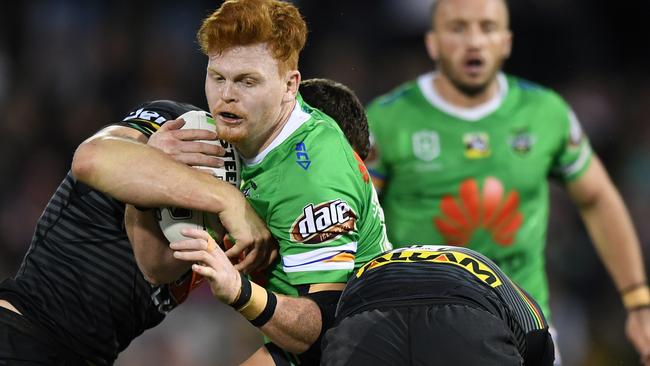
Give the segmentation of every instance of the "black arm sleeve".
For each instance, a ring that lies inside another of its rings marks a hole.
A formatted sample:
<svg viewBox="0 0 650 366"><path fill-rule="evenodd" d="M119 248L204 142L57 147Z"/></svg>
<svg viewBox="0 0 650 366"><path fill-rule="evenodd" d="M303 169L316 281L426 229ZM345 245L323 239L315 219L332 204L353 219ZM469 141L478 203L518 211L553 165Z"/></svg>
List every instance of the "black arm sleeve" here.
<svg viewBox="0 0 650 366"><path fill-rule="evenodd" d="M547 328L531 331L526 334L526 355L524 364L527 366L552 366L554 362L554 344L551 336Z"/></svg>
<svg viewBox="0 0 650 366"><path fill-rule="evenodd" d="M319 307L321 314L322 324L321 331L316 341L312 344L308 350L298 355L301 366L314 365L319 365L321 356L321 342L324 334L334 323L336 307L342 292L340 291L323 291L311 293L301 293L304 291L300 291L302 296L313 300Z"/></svg>

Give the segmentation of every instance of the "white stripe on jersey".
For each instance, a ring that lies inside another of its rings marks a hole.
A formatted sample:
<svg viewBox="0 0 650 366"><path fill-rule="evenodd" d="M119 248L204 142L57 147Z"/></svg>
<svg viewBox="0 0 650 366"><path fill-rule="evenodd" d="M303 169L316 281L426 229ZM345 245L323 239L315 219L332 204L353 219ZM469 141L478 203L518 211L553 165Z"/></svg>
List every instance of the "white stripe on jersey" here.
<svg viewBox="0 0 650 366"><path fill-rule="evenodd" d="M561 174L565 177L569 177L577 172L583 168L588 161L589 157L592 155L592 151L587 143L583 142L581 148L578 159L571 164L567 166L561 167L560 170Z"/></svg>
<svg viewBox="0 0 650 366"><path fill-rule="evenodd" d="M357 243L354 242L338 246L321 248L298 254L286 255L282 258L284 271L288 273L293 272L318 271L331 270L350 270L354 269L356 250L357 252Z"/></svg>

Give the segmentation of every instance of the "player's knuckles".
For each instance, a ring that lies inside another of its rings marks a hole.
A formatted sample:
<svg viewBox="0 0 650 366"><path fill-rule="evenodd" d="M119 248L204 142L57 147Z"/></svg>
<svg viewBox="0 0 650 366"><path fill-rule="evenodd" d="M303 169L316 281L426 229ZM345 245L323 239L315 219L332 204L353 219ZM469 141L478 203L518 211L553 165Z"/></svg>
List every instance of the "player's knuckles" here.
<svg viewBox="0 0 650 366"><path fill-rule="evenodd" d="M222 157L225 155L226 151L223 147L215 145L210 145L210 151L211 155Z"/></svg>
<svg viewBox="0 0 650 366"><path fill-rule="evenodd" d="M182 130L183 133L182 138L186 140L213 140L216 138L216 134L210 131L199 129L189 129L185 130Z"/></svg>
<svg viewBox="0 0 650 366"><path fill-rule="evenodd" d="M200 258L199 258L202 262L207 263L212 262L213 258L213 256L208 252L204 250L199 252L200 254L199 253Z"/></svg>
<svg viewBox="0 0 650 366"><path fill-rule="evenodd" d="M195 158L200 165L209 167L213 167L217 168L223 166L223 162L219 159L211 157L211 156L198 153L197 153L195 157Z"/></svg>
<svg viewBox="0 0 650 366"><path fill-rule="evenodd" d="M199 151L205 154L214 156L219 157L223 156L225 153L225 149L220 146L204 143L199 143L201 144L200 149Z"/></svg>
<svg viewBox="0 0 650 366"><path fill-rule="evenodd" d="M223 159L217 158L210 156L206 156L208 157L205 157L207 161L207 165L212 167L219 168L224 167L225 164L224 163Z"/></svg>

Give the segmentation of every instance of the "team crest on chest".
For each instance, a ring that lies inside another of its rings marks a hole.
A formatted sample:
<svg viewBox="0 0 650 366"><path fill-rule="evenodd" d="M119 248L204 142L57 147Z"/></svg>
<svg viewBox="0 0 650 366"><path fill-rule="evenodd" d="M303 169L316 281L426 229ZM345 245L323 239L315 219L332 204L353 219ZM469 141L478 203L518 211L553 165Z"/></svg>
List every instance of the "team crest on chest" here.
<svg viewBox="0 0 650 366"><path fill-rule="evenodd" d="M435 131L425 130L416 132L411 136L412 142L413 153L416 158L425 161L432 161L440 155L440 139L438 133Z"/></svg>
<svg viewBox="0 0 650 366"><path fill-rule="evenodd" d="M535 137L526 130L516 130L510 137L508 141L514 152L522 156L528 154L532 148L532 147L535 142Z"/></svg>
<svg viewBox="0 0 650 366"><path fill-rule="evenodd" d="M474 132L470 133L463 134L463 141L465 148L465 156L470 159L479 159L488 157L491 155L491 151L489 141L489 134L482 132Z"/></svg>

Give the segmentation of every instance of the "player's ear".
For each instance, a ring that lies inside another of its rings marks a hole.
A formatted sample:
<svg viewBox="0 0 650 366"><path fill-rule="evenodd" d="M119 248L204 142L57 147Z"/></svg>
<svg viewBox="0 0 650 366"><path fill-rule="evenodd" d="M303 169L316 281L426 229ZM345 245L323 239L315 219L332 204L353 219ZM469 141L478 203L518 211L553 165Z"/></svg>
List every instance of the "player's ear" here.
<svg viewBox="0 0 650 366"><path fill-rule="evenodd" d="M287 73L286 79L285 101L290 101L294 100L298 92L298 88L301 80L301 73L297 70L292 70Z"/></svg>
<svg viewBox="0 0 650 366"><path fill-rule="evenodd" d="M433 61L437 61L438 57L438 46L435 32L432 30L426 33L425 36L424 40L428 55Z"/></svg>

